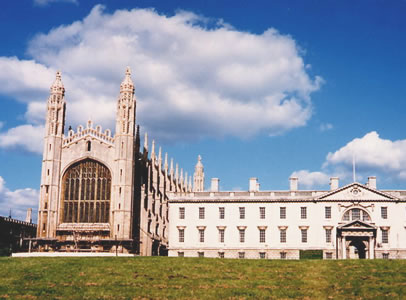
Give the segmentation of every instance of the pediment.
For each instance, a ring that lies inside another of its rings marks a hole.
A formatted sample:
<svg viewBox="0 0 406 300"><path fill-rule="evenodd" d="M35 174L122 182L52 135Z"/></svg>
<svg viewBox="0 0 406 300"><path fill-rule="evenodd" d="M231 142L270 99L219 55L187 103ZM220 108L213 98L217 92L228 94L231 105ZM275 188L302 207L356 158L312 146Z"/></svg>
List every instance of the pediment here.
<svg viewBox="0 0 406 300"><path fill-rule="evenodd" d="M357 229L355 228L364 229L375 229L376 227L360 220L356 220L341 226L338 228L345 229Z"/></svg>
<svg viewBox="0 0 406 300"><path fill-rule="evenodd" d="M355 201L366 201L370 200L375 201L384 201L390 200L395 201L400 199L393 196L379 191L374 189L369 188L365 185L356 182L345 186L341 188L327 193L317 198L319 200L336 200L340 201L344 200Z"/></svg>

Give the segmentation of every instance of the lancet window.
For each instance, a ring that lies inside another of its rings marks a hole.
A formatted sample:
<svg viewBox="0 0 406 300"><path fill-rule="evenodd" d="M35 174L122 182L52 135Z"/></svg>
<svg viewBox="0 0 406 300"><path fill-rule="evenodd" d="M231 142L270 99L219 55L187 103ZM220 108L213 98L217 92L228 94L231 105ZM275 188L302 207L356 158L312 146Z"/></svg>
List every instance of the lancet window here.
<svg viewBox="0 0 406 300"><path fill-rule="evenodd" d="M111 192L111 176L110 172L106 166L94 160L86 159L75 164L70 167L63 176L62 199L62 206L63 212L62 214L63 222L68 223L108 223L109 219Z"/></svg>

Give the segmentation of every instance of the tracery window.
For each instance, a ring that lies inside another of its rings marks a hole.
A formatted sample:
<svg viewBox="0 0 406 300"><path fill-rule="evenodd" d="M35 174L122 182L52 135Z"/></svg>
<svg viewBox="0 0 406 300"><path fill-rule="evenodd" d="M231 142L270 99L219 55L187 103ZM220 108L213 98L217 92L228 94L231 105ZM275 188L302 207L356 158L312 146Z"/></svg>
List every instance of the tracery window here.
<svg viewBox="0 0 406 300"><path fill-rule="evenodd" d="M354 208L345 212L342 219L344 221L351 221L360 220L368 222L372 221L369 215L366 211L363 210L358 208Z"/></svg>
<svg viewBox="0 0 406 300"><path fill-rule="evenodd" d="M66 172L63 177L62 198L63 222L68 223L108 223L109 219L111 192L111 174L106 166L94 160L86 159L71 166Z"/></svg>

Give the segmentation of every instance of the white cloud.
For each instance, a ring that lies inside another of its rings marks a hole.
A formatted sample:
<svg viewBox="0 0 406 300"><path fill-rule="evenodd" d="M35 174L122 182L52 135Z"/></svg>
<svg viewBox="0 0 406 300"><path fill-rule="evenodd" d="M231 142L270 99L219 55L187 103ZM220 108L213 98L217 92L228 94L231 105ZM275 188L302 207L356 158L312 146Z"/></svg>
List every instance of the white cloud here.
<svg viewBox="0 0 406 300"><path fill-rule="evenodd" d="M114 128L115 104L120 85L126 65L132 66L137 98L137 121L143 129L161 141L182 141L206 137L221 137L228 136L247 137L263 132L274 135L305 125L312 114L311 94L319 88L322 81L320 77L310 78L295 41L289 36L280 34L274 29L269 29L260 35L236 30L221 20L212 20L187 12L179 12L172 16L166 16L149 9L118 10L112 14L104 13L103 6L97 5L85 19L57 27L44 34L39 34L30 42L27 51L33 59L28 61L5 57L0 58L0 92L14 96L17 100L27 102L26 118L32 124L43 124L44 109L49 87L53 81L53 75L57 69L61 69L66 90L67 112L67 126L82 124L90 117L105 128Z"/></svg>
<svg viewBox="0 0 406 300"><path fill-rule="evenodd" d="M0 148L7 148L16 149L21 148L28 151L36 153L42 154L43 141L44 131L44 126L41 125L37 126L27 124L12 128L5 132L0 132Z"/></svg>
<svg viewBox="0 0 406 300"><path fill-rule="evenodd" d="M327 131L333 129L333 125L329 123L322 123L320 126L320 131L325 132L323 131Z"/></svg>
<svg viewBox="0 0 406 300"><path fill-rule="evenodd" d="M290 177L297 177L299 180L299 186L302 187L307 188L311 188L320 186L328 184L330 176L323 172L315 171L317 172L311 172L307 170L300 170L292 173Z"/></svg>
<svg viewBox="0 0 406 300"><path fill-rule="evenodd" d="M63 2L69 3L78 4L78 0L33 0L34 4L40 6L45 6L52 3Z"/></svg>
<svg viewBox="0 0 406 300"><path fill-rule="evenodd" d="M307 187L315 187L325 185L328 181L328 174L339 177L346 181L352 180L353 155L355 157L356 175L356 180L360 182L370 176L380 174L383 181L389 181L394 182L406 179L406 139L393 141L386 139L382 139L377 132L372 131L360 138L356 138L351 141L336 151L328 153L325 161L322 166L321 171L311 172L307 170L293 171L292 176L299 177L299 183Z"/></svg>
<svg viewBox="0 0 406 300"><path fill-rule="evenodd" d="M32 217L35 224L37 217L37 210L39 198L39 193L37 190L29 188L13 190L11 190L6 187L4 179L0 175L0 215L4 216L8 216L11 209L12 217L21 220L25 220L26 214L28 207L33 209Z"/></svg>

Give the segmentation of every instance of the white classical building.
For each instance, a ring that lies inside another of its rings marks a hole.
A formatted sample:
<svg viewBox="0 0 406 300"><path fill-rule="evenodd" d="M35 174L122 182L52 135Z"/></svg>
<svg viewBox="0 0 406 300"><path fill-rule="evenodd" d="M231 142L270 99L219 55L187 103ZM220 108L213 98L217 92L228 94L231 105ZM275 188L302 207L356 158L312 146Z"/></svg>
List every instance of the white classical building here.
<svg viewBox="0 0 406 300"><path fill-rule="evenodd" d="M203 191L201 186L188 194L170 194L169 209L170 228L169 237L169 256L244 258L297 259L310 250L326 259L365 258L406 258L406 191L392 190L377 190L375 177L369 177L367 184L353 183L339 188L339 178L331 178L330 185L331 189L326 191L316 190L298 190L298 178L290 178L290 190L282 191L260 191L256 177L249 180L249 191L219 191L219 179L212 179L211 191ZM199 158L195 177L203 176L203 167Z"/></svg>

